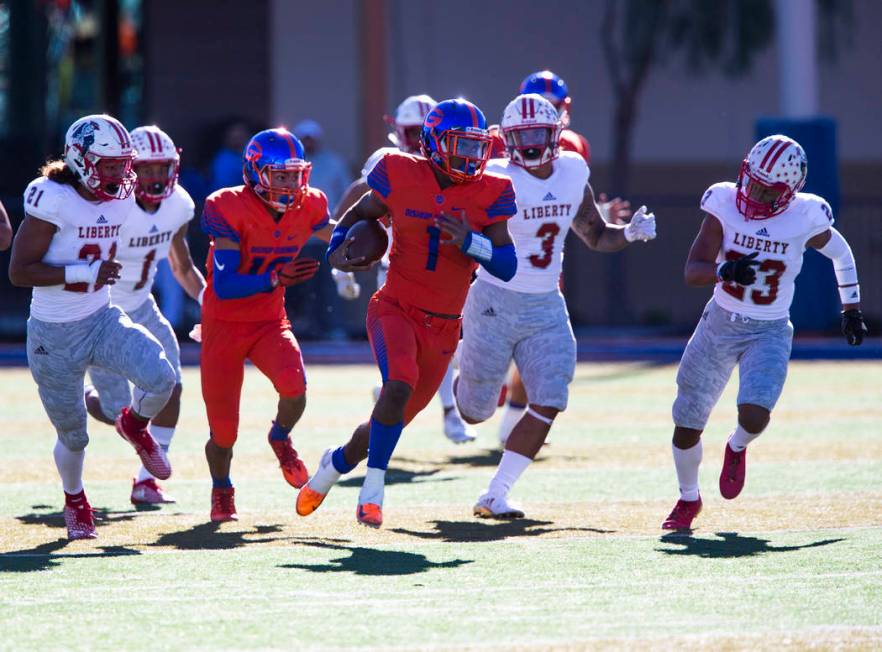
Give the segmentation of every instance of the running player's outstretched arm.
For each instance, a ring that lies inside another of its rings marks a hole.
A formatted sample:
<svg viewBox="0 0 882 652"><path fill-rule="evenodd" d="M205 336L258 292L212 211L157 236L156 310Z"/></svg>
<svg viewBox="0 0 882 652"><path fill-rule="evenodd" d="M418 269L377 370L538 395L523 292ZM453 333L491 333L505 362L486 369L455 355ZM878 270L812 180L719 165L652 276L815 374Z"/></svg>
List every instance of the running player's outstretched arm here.
<svg viewBox="0 0 882 652"><path fill-rule="evenodd" d="M851 345L858 345L862 343L864 337L868 332L860 307L860 290L855 260L850 247L845 239L837 229L831 228L816 235L807 241L806 246L816 249L820 253L831 259L836 277L842 306L842 331Z"/></svg>
<svg viewBox="0 0 882 652"><path fill-rule="evenodd" d="M172 272L178 282L191 298L201 303L201 296L206 284L203 276L193 262L186 238L188 225L184 224L178 231L173 238L169 252L169 261Z"/></svg>
<svg viewBox="0 0 882 652"><path fill-rule="evenodd" d="M719 220L711 214L706 214L701 226L689 252L684 271L685 284L692 287L712 285L718 281L716 258L721 248L723 240L722 226Z"/></svg>
<svg viewBox="0 0 882 652"><path fill-rule="evenodd" d="M629 224L621 225L607 223L603 218L594 196L590 183L586 183L582 202L571 227L580 239L590 248L597 251L610 252L618 251L637 239L644 241L654 239L656 235L654 214L646 212L646 207L642 206L633 216Z"/></svg>
<svg viewBox="0 0 882 652"><path fill-rule="evenodd" d="M121 265L115 261L97 259L91 262L85 260L81 263L64 266L53 266L42 263L57 228L54 224L27 214L14 239L8 274L12 284L21 287L40 287L62 285L68 283L87 283L92 286L97 285L112 285L119 277Z"/></svg>
<svg viewBox="0 0 882 652"><path fill-rule="evenodd" d="M6 211L2 203L0 203L0 252L8 249L11 243L13 231L12 230L11 224Z"/></svg>

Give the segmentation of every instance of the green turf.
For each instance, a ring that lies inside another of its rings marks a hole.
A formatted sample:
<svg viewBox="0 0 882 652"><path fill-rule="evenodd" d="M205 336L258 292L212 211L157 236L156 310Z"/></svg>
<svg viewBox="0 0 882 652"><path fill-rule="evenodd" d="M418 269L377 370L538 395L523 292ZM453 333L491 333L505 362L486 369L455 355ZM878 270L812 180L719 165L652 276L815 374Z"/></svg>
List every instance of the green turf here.
<svg viewBox="0 0 882 652"><path fill-rule="evenodd" d="M549 445L515 490L529 517L514 523L489 523L471 518L471 505L493 473L495 421L482 427L477 445L454 447L440 435L440 410L433 404L405 433L388 478L385 528L379 532L353 527L357 479L336 488L318 513L302 520L293 513L294 492L283 483L264 439L275 401L269 384L251 370L246 383L241 435L232 469L242 521L215 528L207 523L208 481L201 454L206 432L196 373L188 369L182 424L173 446L174 477L166 484L180 502L157 510L133 511L128 501L129 478L136 467L128 447L107 426L93 425L85 475L90 499L103 517L96 542L64 542L59 488L50 457L54 439L26 370L3 370L0 385L8 399L0 441L0 650L49 649L433 648L437 649L545 647L680 648L877 648L882 645L882 401L882 366L872 363L793 363L786 390L769 431L752 446L748 485L737 502L721 501L715 487L722 443L734 420L734 384L728 388L706 431L702 485L707 505L692 536L664 535L656 529L677 496L669 455L674 366L579 365L568 412L560 417ZM311 468L324 448L343 441L351 427L368 414L375 371L366 367L310 368L310 402L295 441Z"/></svg>

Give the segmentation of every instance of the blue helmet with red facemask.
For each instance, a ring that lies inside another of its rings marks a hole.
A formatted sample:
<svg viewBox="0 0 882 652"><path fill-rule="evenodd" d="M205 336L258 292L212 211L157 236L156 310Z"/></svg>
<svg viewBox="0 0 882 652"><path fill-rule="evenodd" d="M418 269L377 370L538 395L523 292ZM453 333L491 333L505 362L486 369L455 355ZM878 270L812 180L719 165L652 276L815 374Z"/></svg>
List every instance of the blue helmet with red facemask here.
<svg viewBox="0 0 882 652"><path fill-rule="evenodd" d="M246 145L243 155L243 176L245 183L266 203L276 211L283 212L300 204L307 187L312 164L305 160L304 148L299 139L286 129L281 127L262 131L253 136ZM294 184L289 180L283 185L273 178L280 173L294 174Z"/></svg>
<svg viewBox="0 0 882 652"><path fill-rule="evenodd" d="M491 152L491 138L487 129L486 118L479 108L469 101L458 98L442 101L427 115L422 129L421 140L422 153L434 167L457 183L475 181L482 176Z"/></svg>
<svg viewBox="0 0 882 652"><path fill-rule="evenodd" d="M549 70L543 70L529 75L522 81L519 91L521 95L532 93L540 95L552 103L564 123L568 123L570 105L571 101L567 85L563 79Z"/></svg>

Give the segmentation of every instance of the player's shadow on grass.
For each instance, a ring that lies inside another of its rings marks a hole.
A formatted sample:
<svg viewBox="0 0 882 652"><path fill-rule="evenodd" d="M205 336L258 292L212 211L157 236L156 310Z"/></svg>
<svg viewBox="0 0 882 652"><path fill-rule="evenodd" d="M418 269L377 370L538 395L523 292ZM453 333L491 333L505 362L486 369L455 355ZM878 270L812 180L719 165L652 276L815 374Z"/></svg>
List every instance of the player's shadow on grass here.
<svg viewBox="0 0 882 652"><path fill-rule="evenodd" d="M281 564L279 568L295 569L313 572L344 572L366 576L391 576L416 574L439 568L455 568L472 562L472 560L457 559L444 562L432 562L425 555L402 551L347 546L304 539L297 542L310 546L344 552L349 555L331 559L325 564Z"/></svg>
<svg viewBox="0 0 882 652"><path fill-rule="evenodd" d="M389 468L385 476L385 485L420 483L428 481L435 482L446 482L455 479L450 477L438 478L433 478L441 469L436 469L424 471L413 471ZM352 477L342 481L338 482L338 486L359 488L363 485L364 476Z"/></svg>
<svg viewBox="0 0 882 652"><path fill-rule="evenodd" d="M399 528L392 529L393 532L419 538L454 543L485 542L499 541L510 538L539 536L550 533L565 532L588 532L600 534L610 534L616 531L593 528L546 527L554 524L553 522L528 519L515 519L513 520L449 521L433 521L434 530L422 531Z"/></svg>
<svg viewBox="0 0 882 652"><path fill-rule="evenodd" d="M17 520L26 525L41 525L52 528L66 528L63 511L53 511L51 512L34 512L16 517ZM139 517L139 512L145 509L136 510L136 509L117 511L96 507L93 511L96 523L99 527L103 524L131 521ZM44 505L33 505L31 509L52 509L52 507ZM148 506L153 508L145 511L155 511L160 506Z"/></svg>
<svg viewBox="0 0 882 652"><path fill-rule="evenodd" d="M657 551L670 555L681 555L698 556L704 558L734 558L755 556L770 553L789 552L833 544L843 540L842 538L822 540L803 545L789 546L777 546L771 545L769 540L754 537L742 536L734 532L721 532L715 533L718 538L696 538L687 533L681 533L671 532L660 537L660 542L681 546L680 548L656 548Z"/></svg>
<svg viewBox="0 0 882 652"><path fill-rule="evenodd" d="M232 549L254 544L269 543L289 538L266 536L282 531L282 525L258 525L252 528L242 530L226 529L222 530L220 523L209 522L196 525L189 529L163 534L150 546L163 547L173 547L179 550L211 550ZM224 527L235 528L236 524L232 523Z"/></svg>
<svg viewBox="0 0 882 652"><path fill-rule="evenodd" d="M449 455L446 459L433 461L424 459L402 458L396 456L396 461L405 464L411 464L422 467L426 465L436 467L436 469L425 473L430 474L436 473L440 470L453 466L494 467L498 465L502 455L502 451L498 449L484 449L480 451L470 454Z"/></svg>
<svg viewBox="0 0 882 652"><path fill-rule="evenodd" d="M50 570L60 565L60 560L72 558L98 558L140 555L141 553L137 550L120 546L105 546L93 551L86 552L59 554L54 554L63 548L70 542L65 538L61 538L31 548L5 553L0 553L0 573L13 573L30 572Z"/></svg>

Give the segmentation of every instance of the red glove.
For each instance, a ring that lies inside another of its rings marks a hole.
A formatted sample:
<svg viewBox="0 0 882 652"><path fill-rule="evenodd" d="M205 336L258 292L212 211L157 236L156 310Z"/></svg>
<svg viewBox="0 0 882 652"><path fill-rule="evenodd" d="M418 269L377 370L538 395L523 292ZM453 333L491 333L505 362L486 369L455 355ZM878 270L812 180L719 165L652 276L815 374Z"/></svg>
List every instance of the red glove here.
<svg viewBox="0 0 882 652"><path fill-rule="evenodd" d="M281 285L286 287L299 284L307 281L315 275L319 268L320 262L314 259L305 258L289 262L283 265L277 270L271 271L271 280L273 287Z"/></svg>

